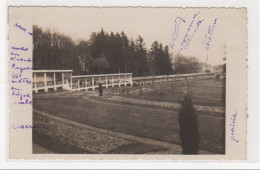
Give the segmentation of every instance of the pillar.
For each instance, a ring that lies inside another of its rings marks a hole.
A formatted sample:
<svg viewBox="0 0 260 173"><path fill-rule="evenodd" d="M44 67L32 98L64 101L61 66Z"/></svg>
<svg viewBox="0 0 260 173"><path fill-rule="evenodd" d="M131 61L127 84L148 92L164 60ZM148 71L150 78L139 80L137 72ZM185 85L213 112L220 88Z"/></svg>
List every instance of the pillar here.
<svg viewBox="0 0 260 173"><path fill-rule="evenodd" d="M125 74L125 86L127 86L127 82L126 79L127 81L127 76Z"/></svg>
<svg viewBox="0 0 260 173"><path fill-rule="evenodd" d="M131 73L130 80L130 85L133 86L132 75Z"/></svg>
<svg viewBox="0 0 260 173"><path fill-rule="evenodd" d="M36 78L37 80L36 74L35 72L34 75L34 81L35 87L34 85L35 93L38 93L36 81L37 82Z"/></svg>
<svg viewBox="0 0 260 173"><path fill-rule="evenodd" d="M88 91L87 84L87 78L85 78L85 90Z"/></svg>
<svg viewBox="0 0 260 173"><path fill-rule="evenodd" d="M70 84L71 87L71 91L73 89L72 84L72 77L71 75L70 80L71 86Z"/></svg>
<svg viewBox="0 0 260 173"><path fill-rule="evenodd" d="M92 90L95 90L94 81L94 77L92 77Z"/></svg>
<svg viewBox="0 0 260 173"><path fill-rule="evenodd" d="M78 77L78 83L77 81L78 89L79 91L81 89L79 79Z"/></svg>
<svg viewBox="0 0 260 173"><path fill-rule="evenodd" d="M114 79L112 75L112 87L114 87Z"/></svg>
<svg viewBox="0 0 260 173"><path fill-rule="evenodd" d="M64 87L64 73L62 73L62 84Z"/></svg>
<svg viewBox="0 0 260 173"><path fill-rule="evenodd" d="M56 82L56 77L55 73L53 73L54 77L53 75L54 79L54 91L57 91Z"/></svg>
<svg viewBox="0 0 260 173"><path fill-rule="evenodd" d="M44 74L44 91L47 92L48 92L47 83L46 71Z"/></svg>
<svg viewBox="0 0 260 173"><path fill-rule="evenodd" d="M118 76L119 84L118 83L119 87L121 86L121 82L120 79L121 81L120 75Z"/></svg>
<svg viewBox="0 0 260 173"><path fill-rule="evenodd" d="M107 77L106 75L106 88L108 88L108 84L107 81L108 83Z"/></svg>

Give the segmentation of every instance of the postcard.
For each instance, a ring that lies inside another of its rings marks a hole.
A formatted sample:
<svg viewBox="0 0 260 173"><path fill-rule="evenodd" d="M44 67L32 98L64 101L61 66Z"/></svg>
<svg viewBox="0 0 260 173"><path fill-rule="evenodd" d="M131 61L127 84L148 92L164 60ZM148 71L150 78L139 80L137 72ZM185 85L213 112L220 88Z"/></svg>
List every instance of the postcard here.
<svg viewBox="0 0 260 173"><path fill-rule="evenodd" d="M14 159L104 160L215 160L220 161L245 160L247 155L246 147L247 121L247 8L207 8L149 7L37 7L29 6L17 7L13 6L8 8L8 58L9 72L8 76L9 108L9 158Z"/></svg>

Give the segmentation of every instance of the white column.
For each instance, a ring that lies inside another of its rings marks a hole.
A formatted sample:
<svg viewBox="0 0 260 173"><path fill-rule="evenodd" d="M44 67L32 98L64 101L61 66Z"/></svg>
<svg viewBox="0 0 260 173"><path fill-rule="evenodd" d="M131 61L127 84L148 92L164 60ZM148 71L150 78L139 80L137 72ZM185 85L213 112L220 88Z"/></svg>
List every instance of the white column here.
<svg viewBox="0 0 260 173"><path fill-rule="evenodd" d="M94 81L94 77L92 77L92 90L95 90Z"/></svg>
<svg viewBox="0 0 260 173"><path fill-rule="evenodd" d="M79 77L78 79L78 83L77 81L78 89L79 90L80 90L80 86Z"/></svg>
<svg viewBox="0 0 260 173"><path fill-rule="evenodd" d="M132 75L131 73L130 80L130 85L133 86Z"/></svg>
<svg viewBox="0 0 260 173"><path fill-rule="evenodd" d="M34 74L34 85L35 83L34 88L36 93L38 93L36 81L37 82L36 78L37 80L36 73L34 73Z"/></svg>
<svg viewBox="0 0 260 173"><path fill-rule="evenodd" d="M70 77L71 89L72 90L73 89L72 84L72 79L74 78Z"/></svg>
<svg viewBox="0 0 260 173"><path fill-rule="evenodd" d="M88 91L87 84L87 78L85 78L85 90Z"/></svg>
<svg viewBox="0 0 260 173"><path fill-rule="evenodd" d="M127 86L126 78L127 80L127 78L125 74L125 86Z"/></svg>
<svg viewBox="0 0 260 173"><path fill-rule="evenodd" d="M45 83L44 91L47 92L48 92L47 83L46 73L44 73L44 85Z"/></svg>
<svg viewBox="0 0 260 173"><path fill-rule="evenodd" d="M119 88L121 86L120 75L118 76L119 84Z"/></svg>
<svg viewBox="0 0 260 173"><path fill-rule="evenodd" d="M64 73L62 73L62 84L64 87Z"/></svg>
<svg viewBox="0 0 260 173"><path fill-rule="evenodd" d="M56 84L56 77L55 73L53 73L54 77L53 75L54 79L54 91L58 90L57 89Z"/></svg>
<svg viewBox="0 0 260 173"><path fill-rule="evenodd" d="M112 75L112 87L114 87L114 79Z"/></svg>
<svg viewBox="0 0 260 173"><path fill-rule="evenodd" d="M107 75L106 77L106 88L108 88L108 83L107 85L108 80L107 79Z"/></svg>

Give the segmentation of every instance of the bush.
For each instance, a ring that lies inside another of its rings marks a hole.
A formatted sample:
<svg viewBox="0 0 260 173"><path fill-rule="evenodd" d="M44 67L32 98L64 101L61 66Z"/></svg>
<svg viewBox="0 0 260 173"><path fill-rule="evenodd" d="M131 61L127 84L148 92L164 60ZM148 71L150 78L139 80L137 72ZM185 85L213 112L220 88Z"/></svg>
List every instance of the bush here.
<svg viewBox="0 0 260 173"><path fill-rule="evenodd" d="M192 96L189 92L188 94L185 94L184 99L185 100L181 101L181 106L179 112L179 113L180 135L182 148L183 150L183 154L198 154L199 146L199 141L198 122L198 118L196 112L196 110L193 105Z"/></svg>

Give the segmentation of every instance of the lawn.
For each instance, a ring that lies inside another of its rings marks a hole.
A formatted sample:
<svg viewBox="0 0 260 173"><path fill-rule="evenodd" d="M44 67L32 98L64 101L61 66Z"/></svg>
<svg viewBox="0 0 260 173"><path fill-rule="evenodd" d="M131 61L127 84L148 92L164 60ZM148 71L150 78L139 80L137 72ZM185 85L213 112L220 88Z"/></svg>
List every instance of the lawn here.
<svg viewBox="0 0 260 173"><path fill-rule="evenodd" d="M53 115L92 126L113 131L121 132L127 134L156 140L165 141L176 144L180 144L179 132L178 113L175 111L171 111L142 107L142 105L135 105L117 104L106 102L101 102L90 99L85 99L86 97L82 91L77 97L75 92L65 98L67 99L49 96L44 98L38 97L34 97L33 102L33 108L49 113ZM200 148L216 153L224 154L225 150L225 117L199 116ZM216 99L222 94L221 84L214 81L204 81L200 82L195 82L191 84L192 93L199 92L195 95L207 97L200 100L200 97L195 97L197 103L201 103L205 104L207 100L214 99L218 100L214 103L221 105L221 101ZM181 86L167 84L163 92L167 92L164 97L167 101L171 101L173 102L178 101L178 97L182 97ZM138 92L132 93L130 91L129 97L133 97L141 99L149 99L153 100L155 96L157 100L161 99L158 95L156 89L159 86L150 86L151 90L142 93L141 97ZM117 149L121 151L122 153L122 149ZM203 85L204 88L200 87Z"/></svg>

